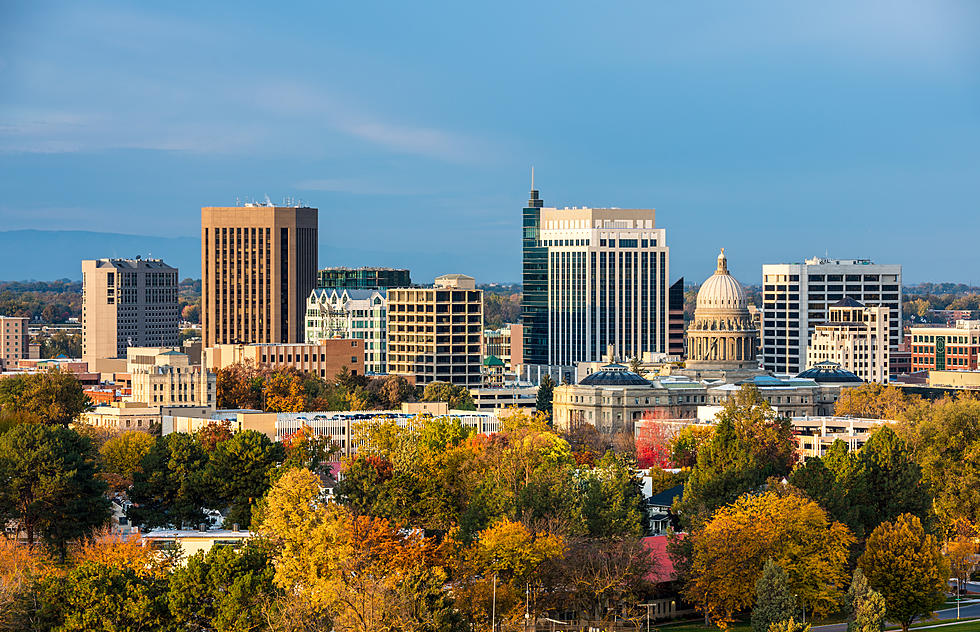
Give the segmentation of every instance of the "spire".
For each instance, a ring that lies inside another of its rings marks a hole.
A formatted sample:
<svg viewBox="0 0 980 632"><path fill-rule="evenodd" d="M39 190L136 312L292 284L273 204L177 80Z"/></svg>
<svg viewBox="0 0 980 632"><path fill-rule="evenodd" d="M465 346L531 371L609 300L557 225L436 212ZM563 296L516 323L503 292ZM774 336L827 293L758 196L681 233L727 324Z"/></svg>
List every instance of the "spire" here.
<svg viewBox="0 0 980 632"><path fill-rule="evenodd" d="M728 269L727 262L727 258L724 251L725 249L721 247L721 251L717 259L717 267L716 274L729 274Z"/></svg>
<svg viewBox="0 0 980 632"><path fill-rule="evenodd" d="M534 178L534 168L532 164L531 169L531 190L527 208L543 208L543 200L540 199L538 190L535 189Z"/></svg>

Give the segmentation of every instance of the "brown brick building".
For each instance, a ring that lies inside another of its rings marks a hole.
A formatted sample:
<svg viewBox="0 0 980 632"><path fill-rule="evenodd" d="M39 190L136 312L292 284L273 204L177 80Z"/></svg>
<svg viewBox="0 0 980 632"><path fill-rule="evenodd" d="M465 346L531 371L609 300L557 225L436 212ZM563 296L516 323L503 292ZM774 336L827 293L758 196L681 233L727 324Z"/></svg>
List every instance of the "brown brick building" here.
<svg viewBox="0 0 980 632"><path fill-rule="evenodd" d="M289 367L324 378L331 378L346 368L354 375L364 375L364 341L359 339L327 339L316 344L294 343L238 345L219 345L205 349L204 363L207 369L214 372L236 363L242 362L251 363L259 367L282 368Z"/></svg>

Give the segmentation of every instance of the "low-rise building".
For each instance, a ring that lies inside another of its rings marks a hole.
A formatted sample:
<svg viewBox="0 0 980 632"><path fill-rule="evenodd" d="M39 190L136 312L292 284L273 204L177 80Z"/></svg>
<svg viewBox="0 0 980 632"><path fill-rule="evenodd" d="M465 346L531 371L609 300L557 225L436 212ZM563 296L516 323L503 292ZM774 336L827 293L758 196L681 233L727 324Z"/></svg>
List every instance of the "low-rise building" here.
<svg viewBox="0 0 980 632"><path fill-rule="evenodd" d="M207 348L204 353L206 370L215 372L237 363L250 363L257 366L275 369L284 368L293 368L299 371L324 378L332 378L346 368L352 375L361 375L365 374L364 359L364 341L356 339L331 339L321 341L315 344L287 343L237 345L219 345Z"/></svg>
<svg viewBox="0 0 980 632"><path fill-rule="evenodd" d="M141 534L141 540L144 545L162 551L180 550L182 564L186 563L187 559L200 552L206 553L216 546L231 546L237 548L243 545L253 535L250 531L238 529L234 524L231 529L211 529L197 530L183 529L179 530L171 529L161 529L148 531Z"/></svg>
<svg viewBox="0 0 980 632"><path fill-rule="evenodd" d="M131 394L128 399L134 402L142 402L152 406L181 407L213 407L215 402L216 375L200 367L192 365L188 355L171 348L132 347L127 350L127 371L131 378Z"/></svg>
<svg viewBox="0 0 980 632"><path fill-rule="evenodd" d="M890 331L889 320L890 308L881 305L865 306L850 298L846 297L828 308L828 317L826 321L816 325L807 348L807 369L825 362L834 362L867 382L887 383L890 372Z"/></svg>
<svg viewBox="0 0 980 632"><path fill-rule="evenodd" d="M306 317L306 343L317 343L321 341L338 338L363 340L365 372L379 374L387 372L387 291L374 290L320 289L313 290L307 300Z"/></svg>
<svg viewBox="0 0 980 632"><path fill-rule="evenodd" d="M518 373L523 363L523 326L519 324L506 324L498 329L488 329L483 331L483 356L497 356L503 363L506 371L510 373Z"/></svg>
<svg viewBox="0 0 980 632"><path fill-rule="evenodd" d="M536 407L538 387L524 383L503 384L499 387L485 387L468 389L478 411L499 411L510 408L532 409Z"/></svg>
<svg viewBox="0 0 980 632"><path fill-rule="evenodd" d="M969 371L933 370L929 370L927 381L928 386L948 389L971 390L980 390L980 371L974 370Z"/></svg>
<svg viewBox="0 0 980 632"><path fill-rule="evenodd" d="M795 417L791 420L798 449L798 456L801 461L808 457L822 457L836 440L842 440L850 451L856 451L864 445L872 433L883 425L894 422L889 420L826 416L816 417Z"/></svg>
<svg viewBox="0 0 980 632"><path fill-rule="evenodd" d="M980 320L958 320L954 326L916 326L911 328L910 342L912 354L912 372L931 370L973 371L978 369L978 358L980 358Z"/></svg>

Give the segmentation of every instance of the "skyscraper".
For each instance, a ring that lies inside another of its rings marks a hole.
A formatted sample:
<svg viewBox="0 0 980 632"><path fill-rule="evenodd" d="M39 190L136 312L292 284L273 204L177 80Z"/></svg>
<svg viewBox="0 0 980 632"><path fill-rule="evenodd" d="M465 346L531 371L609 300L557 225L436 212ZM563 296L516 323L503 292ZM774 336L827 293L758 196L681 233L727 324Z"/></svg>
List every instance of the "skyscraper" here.
<svg viewBox="0 0 980 632"><path fill-rule="evenodd" d="M127 347L172 347L178 345L178 270L157 259L130 259L82 260L83 288L82 321L82 358L92 366L98 359L125 357Z"/></svg>
<svg viewBox="0 0 980 632"><path fill-rule="evenodd" d="M669 250L664 229L655 227L655 211L650 209L586 208L545 208L538 196L538 192L532 189L530 202L523 212L524 291L522 307L525 341L525 364L569 367L583 361L599 361L610 349L620 358L642 357L644 352L668 352L671 346L668 325L670 304L667 281L669 277Z"/></svg>
<svg viewBox="0 0 980 632"><path fill-rule="evenodd" d="M762 366L767 370L779 373L797 374L805 369L807 346L816 325L828 320L828 307L847 297L868 306L884 305L890 309L888 338L891 351L896 351L903 331L901 306L902 294L902 265L875 264L868 259L838 260L812 258L796 264L763 264L762 331Z"/></svg>
<svg viewBox="0 0 980 632"><path fill-rule="evenodd" d="M238 343L295 343L304 341L304 315L307 299L316 283L318 216L317 208L247 204L241 207L202 207L202 328L204 346Z"/></svg>

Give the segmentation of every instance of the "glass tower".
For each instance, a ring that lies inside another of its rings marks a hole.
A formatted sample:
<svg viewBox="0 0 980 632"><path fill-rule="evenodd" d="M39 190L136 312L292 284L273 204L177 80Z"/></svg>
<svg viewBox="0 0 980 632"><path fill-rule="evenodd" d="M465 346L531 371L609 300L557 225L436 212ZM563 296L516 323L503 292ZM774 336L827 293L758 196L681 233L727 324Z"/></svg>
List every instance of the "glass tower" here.
<svg viewBox="0 0 980 632"><path fill-rule="evenodd" d="M548 249L540 244L540 214L543 203L537 190L532 189L527 206L523 210L523 278L521 314L524 338L524 363L535 364L543 365L548 363Z"/></svg>

